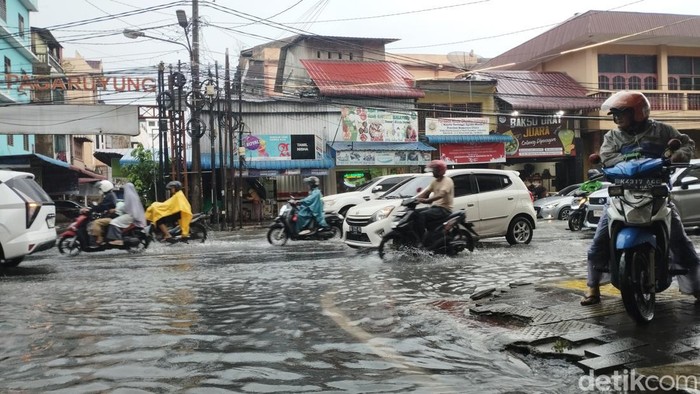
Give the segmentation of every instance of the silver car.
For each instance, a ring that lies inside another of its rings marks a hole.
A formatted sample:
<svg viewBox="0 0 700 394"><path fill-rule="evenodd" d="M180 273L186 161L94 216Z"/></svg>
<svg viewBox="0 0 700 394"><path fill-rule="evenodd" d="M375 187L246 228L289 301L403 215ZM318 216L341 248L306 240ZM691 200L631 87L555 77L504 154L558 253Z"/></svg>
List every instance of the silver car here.
<svg viewBox="0 0 700 394"><path fill-rule="evenodd" d="M577 192L581 184L577 184L569 185L560 191L555 195L535 200L534 205L538 219L550 219L567 220L571 209L571 203L574 197L574 193Z"/></svg>
<svg viewBox="0 0 700 394"><path fill-rule="evenodd" d="M678 210L684 227L696 227L700 226L700 159L692 159L688 168L679 168L671 177L671 198ZM607 189L602 189L589 195L588 211L584 222L584 226L592 229L596 228L605 207L608 197Z"/></svg>

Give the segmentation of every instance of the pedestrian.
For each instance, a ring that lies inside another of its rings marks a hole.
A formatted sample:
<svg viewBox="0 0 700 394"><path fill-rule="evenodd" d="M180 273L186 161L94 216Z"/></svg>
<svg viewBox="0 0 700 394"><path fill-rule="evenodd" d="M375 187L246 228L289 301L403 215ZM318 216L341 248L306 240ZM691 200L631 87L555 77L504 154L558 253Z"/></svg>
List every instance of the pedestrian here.
<svg viewBox="0 0 700 394"><path fill-rule="evenodd" d="M670 139L679 139L682 144L681 148L674 152L671 158L672 162L689 162L695 154L695 145L694 141L671 126L649 118L650 112L650 105L646 97L641 92L622 91L614 94L603 103L602 108L609 110L608 115L612 115L617 128L611 130L606 133L599 154L604 166L609 167L628 159L641 157L654 158L662 157ZM700 300L700 260L691 241L685 232L675 205L670 203L671 212L670 247L672 254L672 263L688 269L688 274L677 277L681 292L694 295L696 300ZM587 290L580 302L584 306L597 304L601 302L599 285L603 282L609 280L609 274L604 274L601 270L607 268L610 256L607 209L598 222L597 228L588 252L587 266L588 266Z"/></svg>
<svg viewBox="0 0 700 394"><path fill-rule="evenodd" d="M247 200L251 202L252 207L251 220L259 223L257 224L262 224L262 200L260 196L255 189L256 188L251 187L248 192Z"/></svg>

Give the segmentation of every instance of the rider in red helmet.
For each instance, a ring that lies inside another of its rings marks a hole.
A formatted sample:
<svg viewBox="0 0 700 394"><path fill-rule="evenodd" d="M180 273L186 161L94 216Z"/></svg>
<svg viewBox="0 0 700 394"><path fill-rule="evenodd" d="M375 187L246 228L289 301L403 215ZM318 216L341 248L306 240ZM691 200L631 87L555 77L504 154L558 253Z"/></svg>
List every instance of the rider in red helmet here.
<svg viewBox="0 0 700 394"><path fill-rule="evenodd" d="M431 204L431 207L419 209L415 226L416 231L421 237L422 243L425 233L426 223L431 223L440 222L446 218L451 214L453 208L454 192L454 181L449 177L445 177L447 166L445 162L441 160L432 160L426 167L426 172L432 172L434 178L428 187L421 191L415 198L422 203Z"/></svg>

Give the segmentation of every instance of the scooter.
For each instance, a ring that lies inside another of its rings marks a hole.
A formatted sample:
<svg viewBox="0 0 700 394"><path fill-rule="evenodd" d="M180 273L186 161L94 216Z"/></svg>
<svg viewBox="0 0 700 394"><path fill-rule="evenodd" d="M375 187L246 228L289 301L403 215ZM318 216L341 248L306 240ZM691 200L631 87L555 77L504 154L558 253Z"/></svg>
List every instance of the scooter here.
<svg viewBox="0 0 700 394"><path fill-rule="evenodd" d="M209 216L208 214L198 213L193 215L190 225L190 232L188 237L183 238L181 228L179 224L173 227L169 228L169 232L174 243L181 242L188 243L192 241L201 243L205 242L208 236L206 221ZM164 241L163 235L157 227L149 224L147 233L152 239L160 242Z"/></svg>
<svg viewBox="0 0 700 394"><path fill-rule="evenodd" d="M572 201L568 219L568 228L572 231L580 231L583 227L584 221L587 213L588 201L588 192L580 192L582 193L577 193Z"/></svg>
<svg viewBox="0 0 700 394"><path fill-rule="evenodd" d="M392 230L384 235L377 251L381 259L393 260L393 253L401 255L407 252L415 251L418 245L423 245L418 248L434 253L454 256L466 249L473 252L475 245L475 239L478 239L478 235L473 228L473 224L466 221L466 212L462 210L451 213L444 221L426 223L427 234L422 236L416 233L414 224L418 214L416 208L419 203L415 196L402 201L403 211L397 213L392 224Z"/></svg>
<svg viewBox="0 0 700 394"><path fill-rule="evenodd" d="M298 219L298 200L290 199L287 203L280 208L279 213L270 226L267 235L268 242L273 245L282 246L286 244L289 239L297 241L320 241L338 239L342 238L342 224L345 217L335 212L329 212L325 213L325 220L329 227L325 229L319 228L315 220L313 220L310 228L305 231L297 232L296 227L296 223Z"/></svg>
<svg viewBox="0 0 700 394"><path fill-rule="evenodd" d="M57 248L61 254L67 254L71 256L76 256L83 252L99 252L112 249L117 249L126 250L132 253L141 252L149 246L151 239L148 235L149 227L143 228L137 226L133 224L122 230L123 245L113 245L106 243L100 245L96 245L88 233L87 228L90 222L100 217L100 215L87 211L80 213L73 223L63 232L59 236L57 242Z"/></svg>
<svg viewBox="0 0 700 394"><path fill-rule="evenodd" d="M676 168L688 166L685 164L671 164L668 158L642 159L621 162L614 166L602 170L607 179L613 183L608 189L610 201L606 211L608 216L608 229L610 237L611 258L607 267L599 267L598 271L609 272L611 276L611 283L621 292L623 303L628 314L637 322L644 323L651 321L654 316L656 294L665 290L670 286L673 276L687 274L688 270L671 268L670 249L670 237L671 219L669 179ZM669 144L670 153L680 147L680 141L672 140ZM593 155L591 162L599 162L599 157Z"/></svg>

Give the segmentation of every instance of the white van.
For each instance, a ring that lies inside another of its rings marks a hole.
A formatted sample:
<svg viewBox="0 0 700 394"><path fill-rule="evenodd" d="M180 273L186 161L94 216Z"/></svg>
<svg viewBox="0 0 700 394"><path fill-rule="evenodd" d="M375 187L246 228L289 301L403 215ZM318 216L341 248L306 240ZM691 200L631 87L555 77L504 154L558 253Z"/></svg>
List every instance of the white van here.
<svg viewBox="0 0 700 394"><path fill-rule="evenodd" d="M14 267L20 264L26 255L51 248L54 246L57 235L55 228L55 207L53 201L34 179L34 175L30 173L4 170L0 170L0 266L9 267Z"/></svg>
<svg viewBox="0 0 700 394"><path fill-rule="evenodd" d="M336 212L344 216L349 208L361 203L375 199L402 181L416 175L414 174L400 174L396 175L391 175L379 176L360 186L356 190L348 192L325 196L323 197L324 209L325 212Z"/></svg>
<svg viewBox="0 0 700 394"><path fill-rule="evenodd" d="M530 244L536 224L536 213L528 190L516 171L491 169L455 169L446 171L445 176L451 177L455 186L454 211L465 210L468 222L473 223L474 228L480 239L504 236L509 244ZM343 239L347 245L356 248L374 248L378 247L384 234L390 231L392 221L398 210L403 199L413 197L430 184L433 178L432 174L419 174L377 199L356 206L348 211L343 226Z"/></svg>

